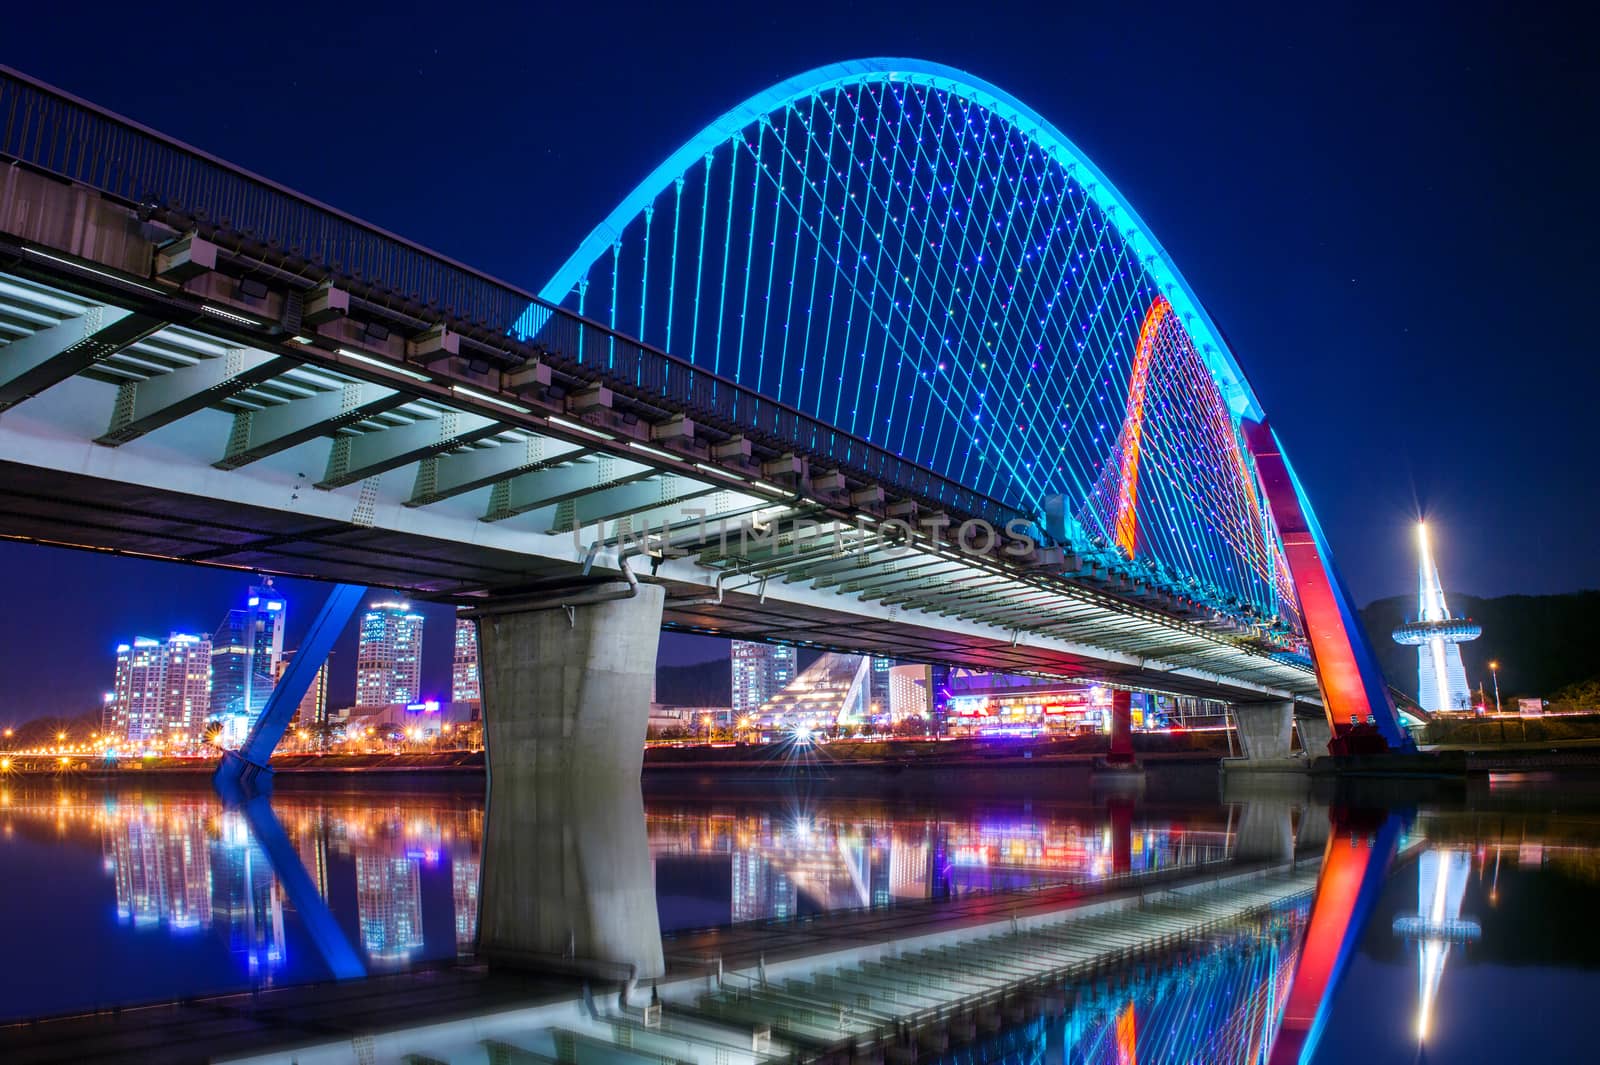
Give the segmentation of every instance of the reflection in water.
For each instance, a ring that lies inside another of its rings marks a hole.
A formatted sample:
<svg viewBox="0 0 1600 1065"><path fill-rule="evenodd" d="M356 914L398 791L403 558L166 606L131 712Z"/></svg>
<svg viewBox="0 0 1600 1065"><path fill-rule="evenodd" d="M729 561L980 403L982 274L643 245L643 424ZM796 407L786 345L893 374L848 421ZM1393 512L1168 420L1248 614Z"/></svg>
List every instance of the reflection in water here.
<svg viewBox="0 0 1600 1065"><path fill-rule="evenodd" d="M355 858L356 883L362 947L373 962L389 965L404 963L423 947L420 875L417 858L362 853Z"/></svg>
<svg viewBox="0 0 1600 1065"><path fill-rule="evenodd" d="M1471 852L1463 848L1431 848L1418 861L1417 913L1397 918L1393 922L1393 931L1418 944L1419 988L1415 1028L1419 1045L1427 1041L1443 974L1452 944L1478 939L1482 928L1474 921L1462 918L1461 910L1472 862Z"/></svg>
<svg viewBox="0 0 1600 1065"><path fill-rule="evenodd" d="M1088 1065L1121 1065L1138 1061L1158 1062L1255 1063L1263 1060L1270 1047L1310 915L1311 897L1303 894L1257 917L1241 920L1227 930L1188 948L1181 956L1137 972L1126 987L1094 987L1082 993L1066 1022L1066 1061Z"/></svg>
<svg viewBox="0 0 1600 1065"><path fill-rule="evenodd" d="M240 812L219 810L208 820L192 807L162 807L111 802L89 814L101 829L105 870L114 878L117 920L143 932L162 927L179 936L217 928L226 933L228 945L249 973L267 978L283 965L285 956L282 893L266 856L254 842ZM59 804L48 808L58 820L79 811ZM26 815L30 808L11 806L7 813Z"/></svg>
<svg viewBox="0 0 1600 1065"><path fill-rule="evenodd" d="M1325 808L1280 802L1154 806L1124 801L1040 803L949 801L913 805L826 799L814 801L649 802L644 812L640 867L647 860L664 933L694 941L693 930L734 922L758 922L1229 861L1278 862L1298 843L1303 888L1204 930L1203 938L1105 975L1071 981L1065 1021L1013 1020L954 1054L967 1065L994 1060L1268 1062L1275 1032L1324 1042L1339 1044L1349 1026L1315 1027L1330 1011L1320 995L1309 995L1305 1017L1295 1017L1297 996L1339 986L1330 967L1375 915L1342 1000L1359 993L1404 1015L1408 1059L1424 1041L1431 1056L1462 1021L1440 1009L1465 993L1470 974L1445 977L1470 942L1479 961L1525 949L1531 922L1557 923L1561 915L1530 909L1531 893L1600 880L1600 855L1589 820L1424 809L1397 848L1365 822L1329 829ZM232 810L202 791L109 792L41 788L0 793L0 942L17 957L47 959L0 1004L7 1018L390 970L473 954L478 940L484 813L477 794L295 793ZM1152 897L1104 935L1114 945L1184 911ZM1396 855L1392 868L1376 864L1380 900L1359 904L1360 870L1349 864L1365 852ZM1051 948L1069 954L1086 942L1073 933ZM1320 906L1331 887L1344 891L1341 906ZM1346 914L1321 934L1318 913ZM28 889L47 869L51 892ZM919 965L907 960L906 979L921 979ZM1323 839L1332 839L1319 882ZM71 960L95 957L90 971Z"/></svg>
<svg viewBox="0 0 1600 1065"><path fill-rule="evenodd" d="M478 937L483 808L477 793L283 793L248 810L228 809L208 790L90 792L35 788L0 793L8 846L0 850L0 877L42 863L68 891L0 911L0 933L11 943L61 946L104 956L98 989L65 979L0 1006L0 1016L18 1016L379 971L472 954ZM1235 835L1228 807L1208 807L1165 816L1089 804L907 807L870 802L649 804L646 833L663 931L769 919L1189 865L1224 859ZM289 893L273 858L288 867L305 894ZM263 846L262 830L283 837L283 851Z"/></svg>
<svg viewBox="0 0 1600 1065"><path fill-rule="evenodd" d="M791 917L822 912L883 906L898 900L925 899L1169 869L1228 858L1235 831L1226 810L1196 811L1184 818L1123 817L1103 806L922 812L857 803L812 803L784 809L765 805L672 808L652 803L645 816L659 888L692 878L706 903L717 900L707 860L727 860L728 904L709 921L701 908L662 906L663 931L708 924Z"/></svg>
<svg viewBox="0 0 1600 1065"><path fill-rule="evenodd" d="M478 796L284 795L259 808L228 809L209 791L92 793L42 789L0 792L5 845L0 851L0 877L47 869L55 891L0 910L0 933L25 956L29 948L97 956L95 980L76 978L25 986L0 1005L0 1016L12 1017L380 971L471 952L476 935L482 811Z"/></svg>

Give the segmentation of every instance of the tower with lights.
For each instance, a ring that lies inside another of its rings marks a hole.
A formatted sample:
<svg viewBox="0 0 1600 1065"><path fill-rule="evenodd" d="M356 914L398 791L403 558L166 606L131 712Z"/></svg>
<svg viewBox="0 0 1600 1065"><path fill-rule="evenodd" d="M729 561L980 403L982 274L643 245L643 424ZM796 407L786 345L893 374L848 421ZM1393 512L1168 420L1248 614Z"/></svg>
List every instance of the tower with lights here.
<svg viewBox="0 0 1600 1065"><path fill-rule="evenodd" d="M1420 597L1418 620L1403 624L1393 631L1393 639L1400 645L1417 647L1419 656L1419 704L1427 711L1465 711L1471 709L1471 694L1466 677L1459 644L1477 639L1481 634L1481 627L1469 619L1453 618L1447 607L1437 567L1433 558L1426 523L1417 525Z"/></svg>

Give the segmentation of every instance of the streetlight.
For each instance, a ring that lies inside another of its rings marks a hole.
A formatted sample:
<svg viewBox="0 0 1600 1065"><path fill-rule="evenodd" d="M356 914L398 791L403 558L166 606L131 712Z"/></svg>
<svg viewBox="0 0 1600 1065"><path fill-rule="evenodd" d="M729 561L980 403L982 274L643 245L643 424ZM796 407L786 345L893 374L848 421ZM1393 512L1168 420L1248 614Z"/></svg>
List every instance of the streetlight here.
<svg viewBox="0 0 1600 1065"><path fill-rule="evenodd" d="M1497 715L1502 712L1500 691L1498 684L1498 674L1499 664L1497 660L1492 660L1488 663L1493 680L1495 695L1496 711Z"/></svg>

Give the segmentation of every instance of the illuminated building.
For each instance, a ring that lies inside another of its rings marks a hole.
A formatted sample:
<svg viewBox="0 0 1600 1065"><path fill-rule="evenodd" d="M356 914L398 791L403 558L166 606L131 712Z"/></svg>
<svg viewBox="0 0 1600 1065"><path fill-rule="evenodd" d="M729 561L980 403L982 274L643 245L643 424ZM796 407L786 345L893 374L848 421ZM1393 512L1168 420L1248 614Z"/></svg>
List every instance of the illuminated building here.
<svg viewBox="0 0 1600 1065"><path fill-rule="evenodd" d="M141 743L159 736L161 729L161 708L163 700L162 659L159 641L146 637L138 637L130 644L122 644L117 647L116 676L111 700L105 706L102 727L106 734L134 743Z"/></svg>
<svg viewBox="0 0 1600 1065"><path fill-rule="evenodd" d="M733 716L737 719L753 713L794 679L796 666L795 651L792 647L735 640L730 647L732 677L731 704Z"/></svg>
<svg viewBox="0 0 1600 1065"><path fill-rule="evenodd" d="M1420 522L1417 527L1420 597L1418 619L1395 628L1392 638L1401 645L1417 647L1419 658L1419 706L1428 711L1465 711L1471 708L1471 694L1465 674L1459 644L1477 639L1481 634L1481 627L1467 619L1452 618L1446 604L1438 569L1433 559L1426 525Z"/></svg>
<svg viewBox="0 0 1600 1065"><path fill-rule="evenodd" d="M172 632L165 642L143 636L118 647L114 688L103 712L102 729L107 735L134 745L195 735L201 729L210 709L210 642L204 637Z"/></svg>
<svg viewBox="0 0 1600 1065"><path fill-rule="evenodd" d="M859 722L867 716L870 688L870 658L861 655L826 653L780 691L765 702L756 713L757 723L764 728L791 729L798 727L829 728L837 724Z"/></svg>
<svg viewBox="0 0 1600 1065"><path fill-rule="evenodd" d="M424 619L405 602L389 601L372 604L361 619L357 657L356 708L367 709L416 703L419 697L421 652Z"/></svg>
<svg viewBox="0 0 1600 1065"><path fill-rule="evenodd" d="M870 687L868 699L870 716L891 714L891 673L895 664L893 659L881 656L872 656L869 675Z"/></svg>
<svg viewBox="0 0 1600 1065"><path fill-rule="evenodd" d="M929 667L921 665L898 665L889 670L888 687L888 712L892 720L897 721L909 717L928 717L930 710L931 679Z"/></svg>
<svg viewBox="0 0 1600 1065"><path fill-rule="evenodd" d="M481 700L479 654L476 623L469 619L457 617L455 630L451 702L457 704L478 704Z"/></svg>
<svg viewBox="0 0 1600 1065"><path fill-rule="evenodd" d="M951 694L947 703L947 729L954 736L1033 736L1049 734L1067 735L1082 731L1098 730L1105 721L1110 702L1109 691L1099 687L1066 687L1022 689L984 693ZM1143 725L1142 714L1136 711L1134 724Z"/></svg>
<svg viewBox="0 0 1600 1065"><path fill-rule="evenodd" d="M172 633L162 647L162 666L164 699L163 712L165 728L169 739L175 734L186 739L200 734L210 713L211 687L211 642L207 638L188 634Z"/></svg>
<svg viewBox="0 0 1600 1065"><path fill-rule="evenodd" d="M281 672L283 653L283 634L287 604L268 579L262 586L250 586L244 607L229 610L211 642L211 717L223 723L223 744L233 747L240 743L263 708Z"/></svg>

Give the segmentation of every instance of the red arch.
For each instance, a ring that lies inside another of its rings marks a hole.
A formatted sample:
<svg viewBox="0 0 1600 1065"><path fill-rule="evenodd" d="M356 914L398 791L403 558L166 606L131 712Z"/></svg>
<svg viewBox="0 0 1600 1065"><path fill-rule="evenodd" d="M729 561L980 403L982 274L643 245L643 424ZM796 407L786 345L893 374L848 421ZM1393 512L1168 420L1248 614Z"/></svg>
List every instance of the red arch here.
<svg viewBox="0 0 1600 1065"><path fill-rule="evenodd" d="M1136 555L1138 543L1137 504L1138 473L1147 384L1154 361L1156 342L1163 324L1173 309L1165 297L1158 296L1148 308L1141 329L1130 378L1129 396L1121 436L1123 443L1121 458L1117 507L1114 525L1114 538L1120 549L1130 559Z"/></svg>

